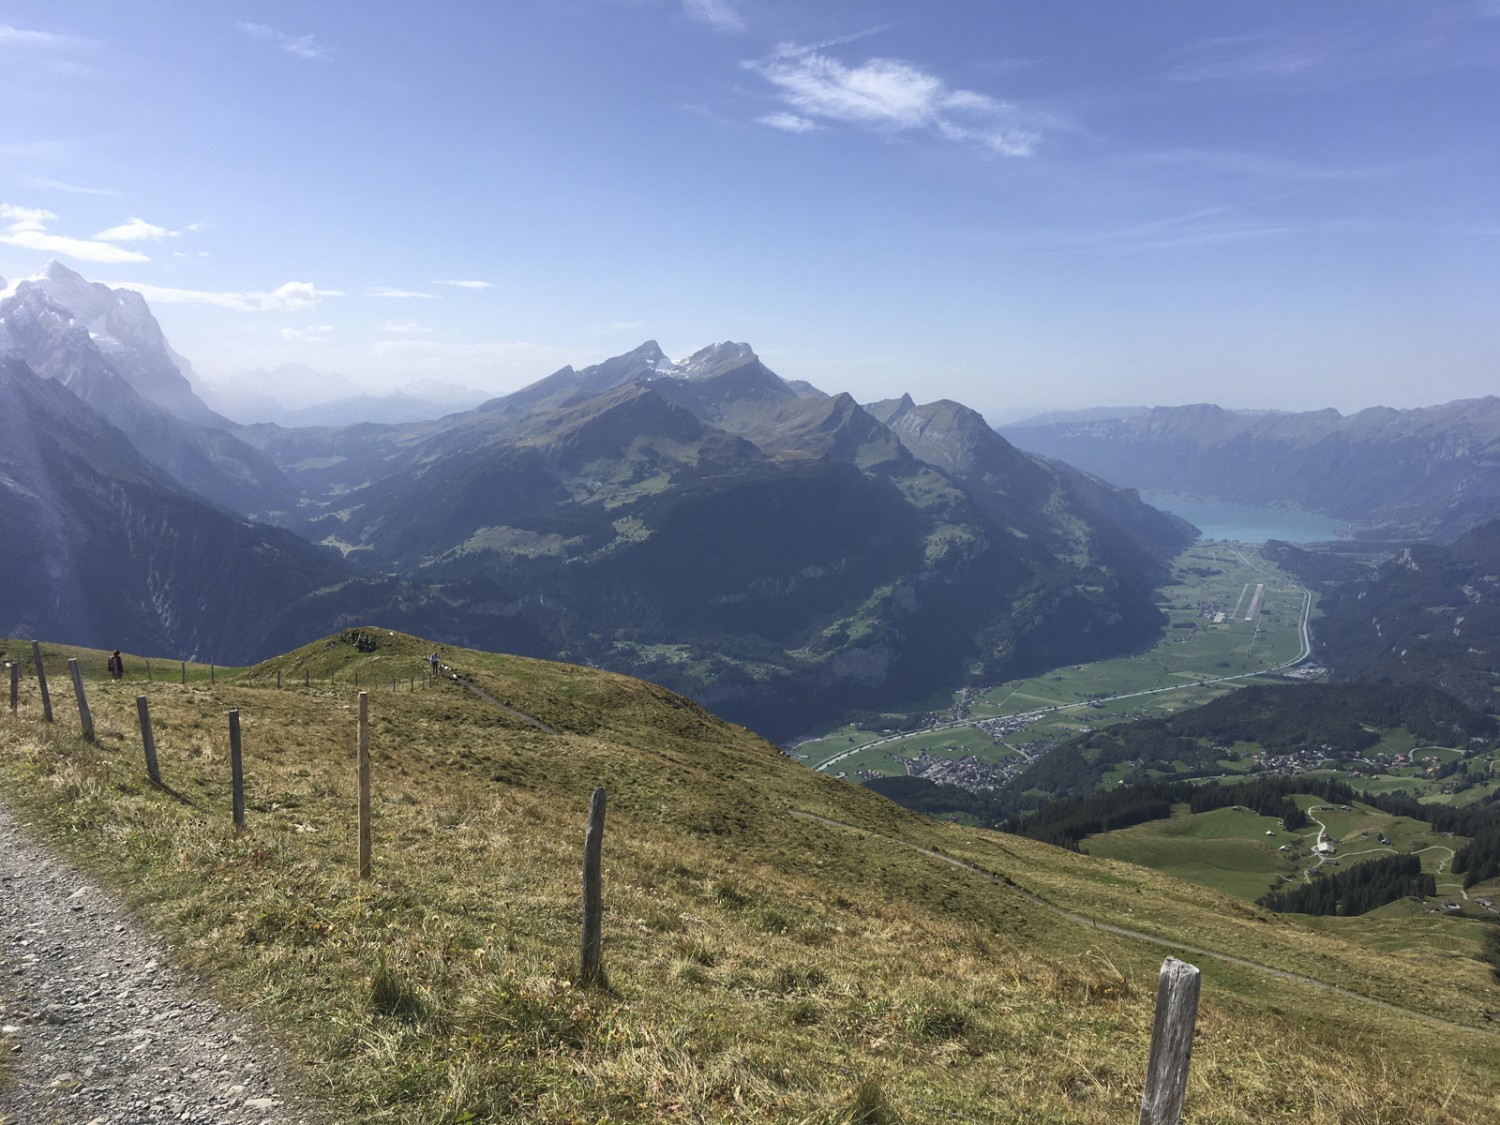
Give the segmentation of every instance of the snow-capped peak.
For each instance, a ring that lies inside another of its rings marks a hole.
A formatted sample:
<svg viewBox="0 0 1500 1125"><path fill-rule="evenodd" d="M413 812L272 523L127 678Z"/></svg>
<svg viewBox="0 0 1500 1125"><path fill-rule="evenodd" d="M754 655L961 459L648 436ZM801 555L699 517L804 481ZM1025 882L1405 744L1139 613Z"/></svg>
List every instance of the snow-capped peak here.
<svg viewBox="0 0 1500 1125"><path fill-rule="evenodd" d="M60 359L78 344L72 334L82 330L101 367L177 416L210 425L220 421L195 395L185 374L189 366L171 349L142 295L130 289L113 289L102 283L93 283L56 260L47 262L39 274L16 283L1 298L0 323L11 320L33 326L28 332L6 331L6 350L21 350L40 374L52 369L71 371L76 364Z"/></svg>
<svg viewBox="0 0 1500 1125"><path fill-rule="evenodd" d="M748 343L725 341L701 349L691 356L672 365L671 376L683 379L703 379L718 375L756 359L755 353Z"/></svg>

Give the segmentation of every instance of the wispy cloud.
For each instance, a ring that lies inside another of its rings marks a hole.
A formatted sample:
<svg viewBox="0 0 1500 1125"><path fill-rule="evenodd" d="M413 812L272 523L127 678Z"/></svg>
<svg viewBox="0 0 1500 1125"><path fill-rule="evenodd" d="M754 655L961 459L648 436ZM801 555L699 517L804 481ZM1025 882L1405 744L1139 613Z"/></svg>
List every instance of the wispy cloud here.
<svg viewBox="0 0 1500 1125"><path fill-rule="evenodd" d="M329 342L329 334L334 331L334 327L330 325L323 325L315 327L299 328L280 328L280 334L282 338L290 342L305 344L320 344Z"/></svg>
<svg viewBox="0 0 1500 1125"><path fill-rule="evenodd" d="M384 286L374 286L366 289L366 296L393 299L438 299L436 294L402 289Z"/></svg>
<svg viewBox="0 0 1500 1125"><path fill-rule="evenodd" d="M431 333L432 329L412 320L395 321L385 321L379 326L382 332L397 334L412 334Z"/></svg>
<svg viewBox="0 0 1500 1125"><path fill-rule="evenodd" d="M682 0L683 11L692 19L710 27L717 32L728 33L743 33L747 28L746 22L729 0Z"/></svg>
<svg viewBox="0 0 1500 1125"><path fill-rule="evenodd" d="M36 177L29 180L30 185L38 189L56 191L72 194L108 197L118 197L121 193L113 190L77 185L53 179Z"/></svg>
<svg viewBox="0 0 1500 1125"><path fill-rule="evenodd" d="M1321 27L1276 30L1249 35L1213 38L1188 45L1166 57L1163 78L1178 83L1249 83L1333 87L1390 77L1434 73L1473 65L1494 66L1498 58L1492 34L1477 23L1485 18L1484 7L1431 4L1395 6L1392 10L1401 18L1376 22L1332 21Z"/></svg>
<svg viewBox="0 0 1500 1125"><path fill-rule="evenodd" d="M1304 233L1311 229L1309 224L1257 217L1254 212L1272 200L1263 200L1256 204L1222 204L1120 226L1081 231L1034 231L1026 240L1037 245L1036 254L1047 256L1109 253L1129 253L1185 249L1265 239Z"/></svg>
<svg viewBox="0 0 1500 1125"><path fill-rule="evenodd" d="M299 311L316 307L324 298L343 296L343 292L319 289L313 282L288 282L268 292L218 292L168 288L145 283L125 281L115 283L117 287L131 289L140 293L149 301L162 304L199 304L241 311Z"/></svg>
<svg viewBox="0 0 1500 1125"><path fill-rule="evenodd" d="M94 239L106 242L130 242L151 241L178 237L180 232L155 225L137 217L130 217L125 223L109 228L94 235Z"/></svg>
<svg viewBox="0 0 1500 1125"><path fill-rule="evenodd" d="M1216 38L1192 45L1179 52L1183 57L1168 68L1165 77L1176 82L1231 81L1268 78L1282 79L1304 73L1320 65L1329 55L1333 45L1327 42L1318 43L1306 37L1279 41L1265 35Z"/></svg>
<svg viewBox="0 0 1500 1125"><path fill-rule="evenodd" d="M440 279L432 281L432 284L475 290L494 289L495 283L482 280L452 279Z"/></svg>
<svg viewBox="0 0 1500 1125"><path fill-rule="evenodd" d="M50 233L47 227L59 217L50 211L0 203L0 243L38 252L58 254L79 260L103 264L143 262L151 260L146 255L122 248L107 241L84 239Z"/></svg>
<svg viewBox="0 0 1500 1125"><path fill-rule="evenodd" d="M1369 181L1397 174L1407 169L1409 165L1398 163L1344 167L1321 165L1265 154L1233 150L1181 148L1141 154L1133 158L1141 163L1193 166L1244 177L1307 183Z"/></svg>
<svg viewBox="0 0 1500 1125"><path fill-rule="evenodd" d="M9 45L50 50L69 51L97 46L96 41L59 33L29 29L17 28L7 24L0 24L0 45Z"/></svg>
<svg viewBox="0 0 1500 1125"><path fill-rule="evenodd" d="M786 112L778 112L757 118L757 122L779 130L795 134L801 134L821 128L816 122L810 119Z"/></svg>
<svg viewBox="0 0 1500 1125"><path fill-rule="evenodd" d="M327 49L317 43L314 36L310 34L295 36L287 34L264 24L249 22L240 22L236 26L239 31L251 38L274 44L280 49L299 58L310 60L325 57L329 54Z"/></svg>
<svg viewBox="0 0 1500 1125"><path fill-rule="evenodd" d="M980 92L952 88L940 77L905 61L876 58L857 66L848 66L817 48L786 44L767 57L741 64L776 87L780 98L793 112L784 117L813 122L839 122L893 133L921 132L953 142L975 146L995 155L1031 156L1040 140L1045 116ZM758 119L772 128L786 129L789 122L772 115Z"/></svg>

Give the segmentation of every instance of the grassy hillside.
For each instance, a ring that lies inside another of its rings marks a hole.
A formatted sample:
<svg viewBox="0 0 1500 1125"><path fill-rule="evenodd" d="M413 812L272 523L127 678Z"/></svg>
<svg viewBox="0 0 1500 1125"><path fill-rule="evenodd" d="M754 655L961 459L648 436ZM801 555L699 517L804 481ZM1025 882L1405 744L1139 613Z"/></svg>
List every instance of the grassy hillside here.
<svg viewBox="0 0 1500 1125"><path fill-rule="evenodd" d="M1221 808L1195 814L1178 805L1172 817L1088 837L1081 846L1090 854L1136 863L1252 901L1284 880L1302 881L1318 861L1312 849L1320 834L1317 821L1297 831L1285 831L1276 817L1258 815L1248 808ZM1466 840L1434 831L1430 825L1355 802L1347 813L1336 807L1330 811L1317 797L1299 796L1295 802L1327 827L1329 836L1340 841L1336 854L1340 868L1399 853L1419 853L1423 870L1437 877L1440 899L1461 894L1462 877L1450 873L1453 854Z"/></svg>
<svg viewBox="0 0 1500 1125"><path fill-rule="evenodd" d="M1465 955L1415 962L1138 867L923 819L865 790L801 768L768 744L656 686L593 670L444 647L444 662L491 698L422 674L427 641L366 629L379 647L363 653L345 633L236 673L147 684L143 662L128 659L125 683L104 680L104 653L82 653L99 744L81 742L61 650L46 649L57 723L45 726L29 667L18 716L0 711L0 777L6 801L113 884L236 1004L258 1014L304 1062L310 1081L349 1122L930 1121L1114 1122L1134 1119L1147 1055L1156 969L1169 951L1202 966L1205 979L1187 1113L1197 1122L1466 1122L1491 1110L1500 1091L1500 1042L1485 1015L1500 999L1486 966ZM592 786L606 786L604 989L575 982L582 827ZM375 879L355 880L355 674L370 692L375 788ZM248 828L230 829L226 711L240 709L247 771ZM150 786L141 765L134 699L150 697L165 787ZM10 657L30 647L0 640Z"/></svg>

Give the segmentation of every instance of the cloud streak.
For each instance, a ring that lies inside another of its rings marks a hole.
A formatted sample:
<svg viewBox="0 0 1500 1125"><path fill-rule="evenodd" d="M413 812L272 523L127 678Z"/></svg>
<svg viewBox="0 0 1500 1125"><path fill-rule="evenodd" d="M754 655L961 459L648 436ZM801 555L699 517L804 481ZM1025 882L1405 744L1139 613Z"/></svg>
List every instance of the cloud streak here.
<svg viewBox="0 0 1500 1125"><path fill-rule="evenodd" d="M99 239L82 239L51 233L47 227L59 217L50 211L0 203L0 243L32 251L61 255L79 260L102 264L136 263L150 261L148 256Z"/></svg>
<svg viewBox="0 0 1500 1125"><path fill-rule="evenodd" d="M164 304L196 304L241 311L299 311L316 307L324 298L343 296L343 292L319 289L313 282L288 282L268 292L222 292L191 290L163 287L146 283L126 281L115 283L116 287L130 289L140 293L149 301Z"/></svg>
<svg viewBox="0 0 1500 1125"><path fill-rule="evenodd" d="M7 24L0 24L0 45L11 45L49 50L73 50L96 46L92 40L51 32L17 28Z"/></svg>
<svg viewBox="0 0 1500 1125"><path fill-rule="evenodd" d="M77 185L62 181L46 178L33 178L28 182L35 188L74 194L107 197L119 197L121 193L113 190Z"/></svg>
<svg viewBox="0 0 1500 1125"><path fill-rule="evenodd" d="M252 22L240 22L236 26L239 31L251 38L273 44L283 51L305 60L312 60L328 56L328 50L317 43L313 35L292 36L266 25Z"/></svg>
<svg viewBox="0 0 1500 1125"><path fill-rule="evenodd" d="M107 242L130 242L151 241L178 237L180 232L154 225L136 217L130 217L125 223L109 228L94 235L95 240Z"/></svg>
<svg viewBox="0 0 1500 1125"><path fill-rule="evenodd" d="M494 288L495 284L489 281L464 279L439 279L432 282L434 284L473 290L481 290Z"/></svg>
<svg viewBox="0 0 1500 1125"><path fill-rule="evenodd" d="M787 112L779 112L759 117L756 122L778 130L795 134L801 134L821 128L815 121Z"/></svg>
<svg viewBox="0 0 1500 1125"><path fill-rule="evenodd" d="M424 299L431 300L438 299L437 295L424 292L407 290L384 286L373 286L366 289L366 295L379 298L392 299Z"/></svg>
<svg viewBox="0 0 1500 1125"><path fill-rule="evenodd" d="M682 0L682 7L688 17L711 28L716 32L738 34L747 30L747 25L730 0Z"/></svg>
<svg viewBox="0 0 1500 1125"><path fill-rule="evenodd" d="M302 344L320 344L329 342L329 334L335 330L330 324L306 328L281 328L280 333L281 337L290 342Z"/></svg>
<svg viewBox="0 0 1500 1125"><path fill-rule="evenodd" d="M889 133L923 133L948 141L977 147L990 154L1014 157L1031 156L1040 140L1044 117L1013 104L976 91L952 88L938 76L902 60L875 58L851 67L818 48L783 45L768 57L741 64L774 86L780 99L792 111L760 117L760 123L789 132L809 131L800 124L841 123Z"/></svg>

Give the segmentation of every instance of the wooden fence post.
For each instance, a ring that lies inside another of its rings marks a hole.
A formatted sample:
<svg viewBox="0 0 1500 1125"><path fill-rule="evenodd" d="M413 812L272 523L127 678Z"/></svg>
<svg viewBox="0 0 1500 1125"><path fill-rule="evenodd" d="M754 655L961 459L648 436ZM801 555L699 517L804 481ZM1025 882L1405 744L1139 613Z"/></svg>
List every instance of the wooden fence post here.
<svg viewBox="0 0 1500 1125"><path fill-rule="evenodd" d="M305 669L304 674L304 688L310 688L310 672Z"/></svg>
<svg viewBox="0 0 1500 1125"><path fill-rule="evenodd" d="M10 661L9 669L10 694L9 698L10 710L14 713L18 712L20 661Z"/></svg>
<svg viewBox="0 0 1500 1125"><path fill-rule="evenodd" d="M154 682L154 677L150 660L149 657L146 661L146 665L148 674L148 682Z"/></svg>
<svg viewBox="0 0 1500 1125"><path fill-rule="evenodd" d="M95 740L94 728L86 700L82 676L76 659L69 658L68 665L75 693L84 740L93 744Z"/></svg>
<svg viewBox="0 0 1500 1125"><path fill-rule="evenodd" d="M277 676L277 687L279 690L282 686L282 674L280 669L278 669L276 674Z"/></svg>
<svg viewBox="0 0 1500 1125"><path fill-rule="evenodd" d="M371 829L370 768L368 734L368 692L360 691L358 697L358 874L361 880L370 879L372 866L371 853L372 834Z"/></svg>
<svg viewBox="0 0 1500 1125"><path fill-rule="evenodd" d="M244 784L239 709L231 709L228 714L229 723L233 821L236 830L243 829L245 816L244 801Z"/></svg>
<svg viewBox="0 0 1500 1125"><path fill-rule="evenodd" d="M186 682L186 678L185 661L181 661L181 684L185 686Z"/></svg>
<svg viewBox="0 0 1500 1125"><path fill-rule="evenodd" d="M606 800L604 787L596 787L592 793L584 847L583 878L583 906L581 976L584 985L592 985L598 982L601 970L602 942L602 839L604 828Z"/></svg>
<svg viewBox="0 0 1500 1125"><path fill-rule="evenodd" d="M139 695L136 700L143 743L146 769L151 780L157 784L161 783L153 732L149 711L148 698L144 695Z"/></svg>
<svg viewBox="0 0 1500 1125"><path fill-rule="evenodd" d="M43 717L46 722L53 723L54 719L41 649L39 641L32 641L32 648L34 664L36 669L43 709Z"/></svg>
<svg viewBox="0 0 1500 1125"><path fill-rule="evenodd" d="M210 667L210 674L211 686L216 684L215 667L211 662Z"/></svg>
<svg viewBox="0 0 1500 1125"><path fill-rule="evenodd" d="M1200 970L1192 965L1168 956L1161 967L1147 1077L1141 1106L1140 1125L1179 1125L1186 1086L1201 980Z"/></svg>

